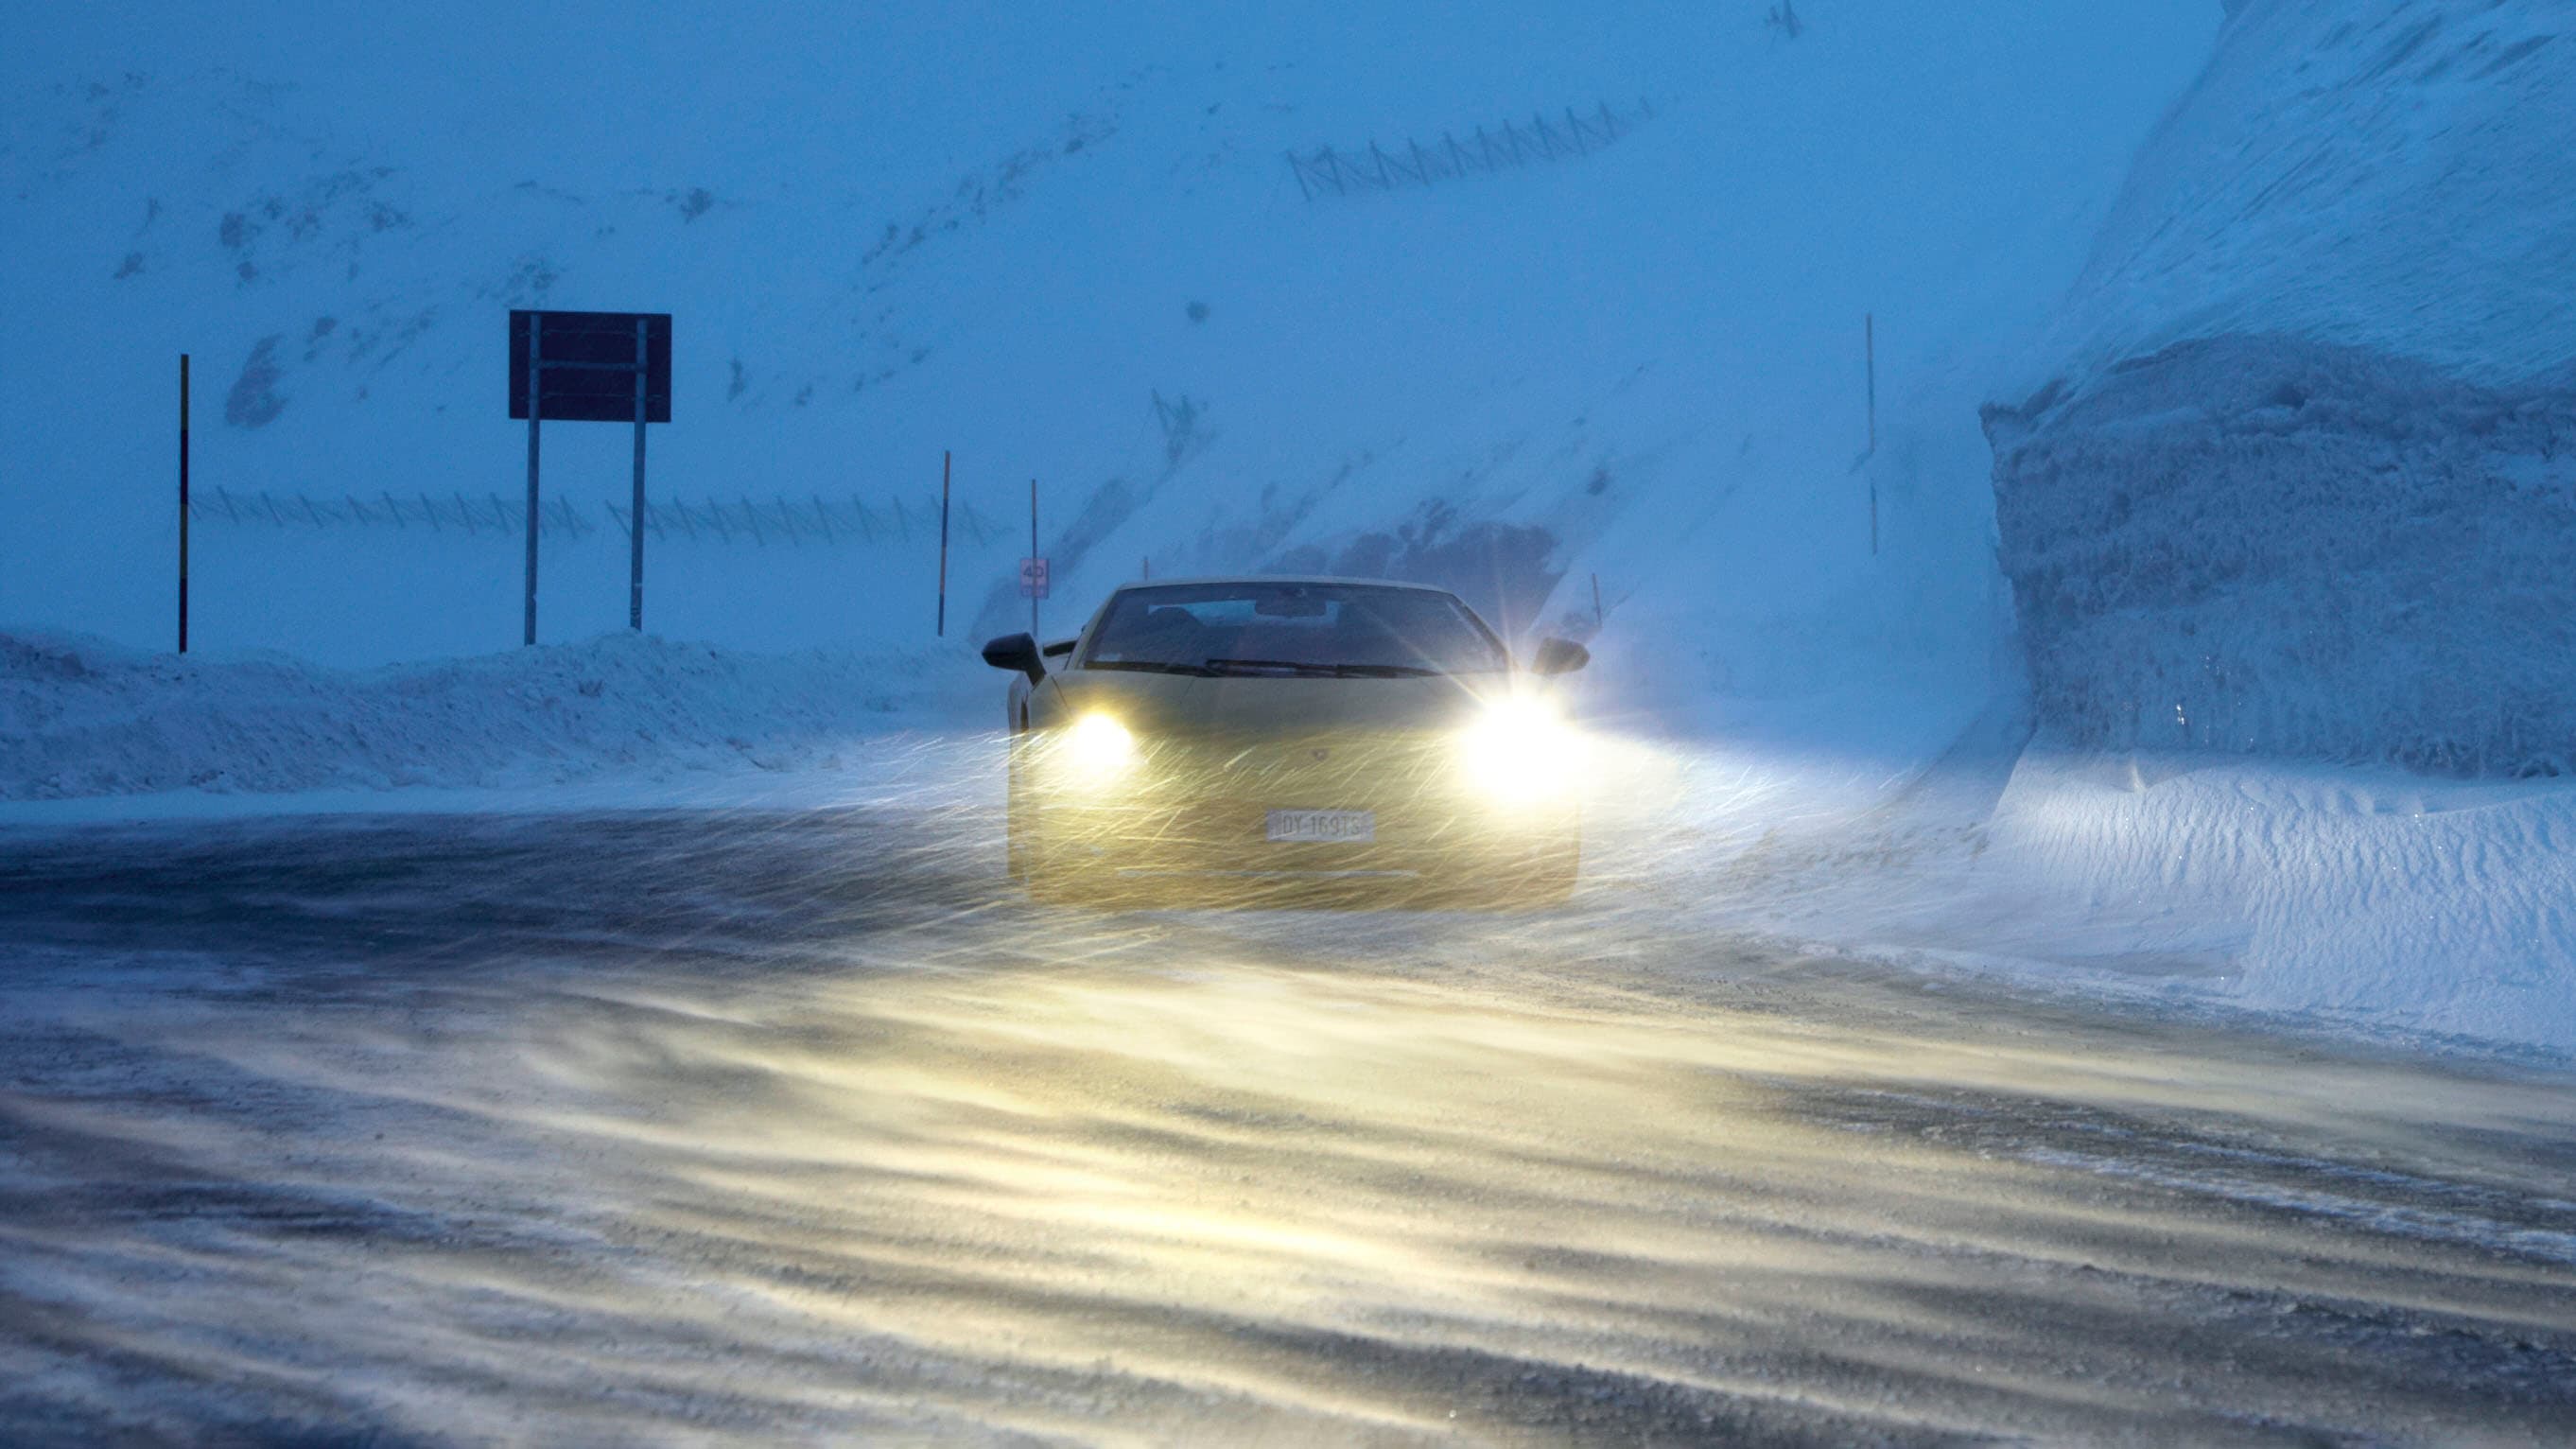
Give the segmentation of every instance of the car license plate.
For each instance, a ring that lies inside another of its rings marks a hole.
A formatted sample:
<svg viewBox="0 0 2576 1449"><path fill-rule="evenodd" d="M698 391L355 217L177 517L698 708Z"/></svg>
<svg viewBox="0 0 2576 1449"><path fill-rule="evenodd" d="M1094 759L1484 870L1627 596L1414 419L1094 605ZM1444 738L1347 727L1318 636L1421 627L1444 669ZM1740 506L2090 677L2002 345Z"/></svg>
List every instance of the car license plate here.
<svg viewBox="0 0 2576 1449"><path fill-rule="evenodd" d="M1374 840L1374 812L1365 810L1274 809L1267 812L1267 839L1272 842L1340 843L1370 842Z"/></svg>

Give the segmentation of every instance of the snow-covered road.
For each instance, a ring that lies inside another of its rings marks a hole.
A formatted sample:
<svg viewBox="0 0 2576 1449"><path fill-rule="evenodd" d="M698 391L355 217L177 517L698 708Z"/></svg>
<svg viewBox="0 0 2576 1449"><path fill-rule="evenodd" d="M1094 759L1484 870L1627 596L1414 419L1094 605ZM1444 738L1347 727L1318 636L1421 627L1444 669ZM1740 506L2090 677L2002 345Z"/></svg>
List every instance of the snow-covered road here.
<svg viewBox="0 0 2576 1449"><path fill-rule="evenodd" d="M2557 1067L2427 1058L1765 947L1595 889L1558 915L1086 914L1032 908L1000 885L989 801L927 809L254 819L9 831L0 847L0 1418L17 1438L600 1442L1930 1442L1991 1435L2177 1442L2547 1441L2576 1423L2576 1080Z"/></svg>

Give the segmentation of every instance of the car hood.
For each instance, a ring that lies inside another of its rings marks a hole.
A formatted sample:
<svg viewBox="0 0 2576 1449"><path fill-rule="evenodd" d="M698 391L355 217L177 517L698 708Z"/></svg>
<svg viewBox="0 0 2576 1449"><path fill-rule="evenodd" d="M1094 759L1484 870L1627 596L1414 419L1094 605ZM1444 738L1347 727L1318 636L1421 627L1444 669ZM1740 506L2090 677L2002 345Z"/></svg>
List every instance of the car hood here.
<svg viewBox="0 0 2576 1449"><path fill-rule="evenodd" d="M1248 676L1215 677L1124 671L1071 669L1058 676L1058 684L1071 710L1106 712L1136 730L1162 735L1270 736L1354 732L1408 733L1450 729L1472 718L1482 706L1482 697L1509 689L1507 675L1352 678Z"/></svg>

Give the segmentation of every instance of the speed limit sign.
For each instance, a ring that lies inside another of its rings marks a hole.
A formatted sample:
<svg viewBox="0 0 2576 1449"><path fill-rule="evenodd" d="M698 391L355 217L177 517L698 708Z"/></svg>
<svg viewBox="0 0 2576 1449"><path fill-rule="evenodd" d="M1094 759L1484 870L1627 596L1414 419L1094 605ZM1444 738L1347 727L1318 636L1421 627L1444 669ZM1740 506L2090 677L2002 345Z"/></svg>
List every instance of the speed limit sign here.
<svg viewBox="0 0 2576 1449"><path fill-rule="evenodd" d="M1044 557L1025 557L1020 562L1019 580L1021 597L1032 599L1046 599L1049 595L1049 560Z"/></svg>

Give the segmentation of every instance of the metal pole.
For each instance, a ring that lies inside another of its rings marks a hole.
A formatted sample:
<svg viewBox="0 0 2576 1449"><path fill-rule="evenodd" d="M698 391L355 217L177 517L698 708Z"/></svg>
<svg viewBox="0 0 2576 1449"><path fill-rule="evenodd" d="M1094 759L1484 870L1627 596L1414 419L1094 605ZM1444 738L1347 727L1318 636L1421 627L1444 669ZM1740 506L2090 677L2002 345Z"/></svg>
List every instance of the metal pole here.
<svg viewBox="0 0 2576 1449"><path fill-rule="evenodd" d="M189 416L190 356L183 353L180 359L179 376L179 527L177 625L177 652L183 655L188 651L189 635L190 459Z"/></svg>
<svg viewBox="0 0 2576 1449"><path fill-rule="evenodd" d="M542 392L541 379L541 317L532 311L529 318L528 361L528 453L524 617L523 646L533 646L537 636L538 531L537 508L539 489L539 428Z"/></svg>
<svg viewBox="0 0 2576 1449"><path fill-rule="evenodd" d="M1865 313L1865 361L1867 384L1868 451L1874 455L1876 443L1875 412L1874 321L1874 315Z"/></svg>
<svg viewBox="0 0 2576 1449"><path fill-rule="evenodd" d="M1037 480L1033 478L1030 485L1031 554L1033 560L1039 557ZM1034 639L1039 634L1040 616L1038 590L1031 588L1031 634Z"/></svg>
<svg viewBox="0 0 2576 1449"><path fill-rule="evenodd" d="M1592 573L1591 578L1591 586L1596 612L1596 632L1598 632L1606 621L1597 573Z"/></svg>
<svg viewBox="0 0 2576 1449"><path fill-rule="evenodd" d="M648 352L648 322L640 315L636 322L632 504L630 519L630 629L640 632L643 627L644 538L642 524L646 503L645 494Z"/></svg>
<svg viewBox="0 0 2576 1449"><path fill-rule="evenodd" d="M1865 361L1867 385L1868 456L1874 456L1876 444L1875 403L1874 316L1865 312ZM1869 480L1869 505L1871 550L1873 558L1880 552L1879 533L1878 501L1874 471Z"/></svg>
<svg viewBox="0 0 2576 1449"><path fill-rule="evenodd" d="M952 453L943 449L940 545L938 575L936 635L944 638L945 586L949 549Z"/></svg>

